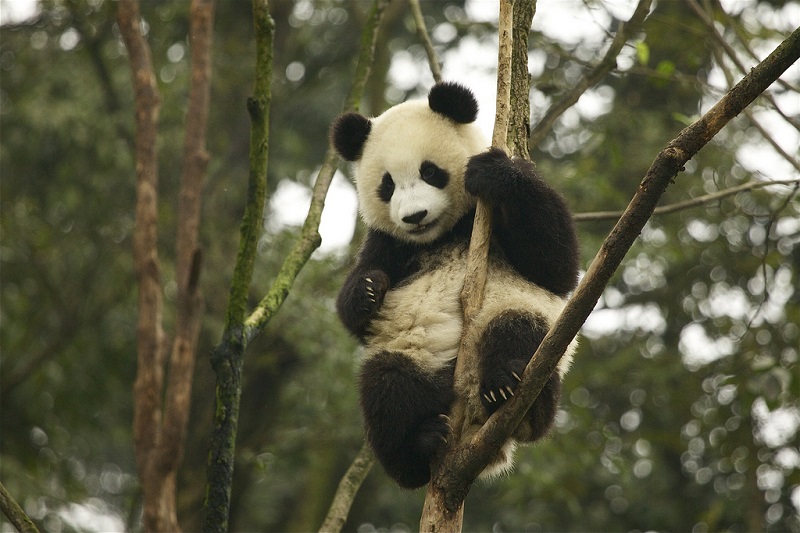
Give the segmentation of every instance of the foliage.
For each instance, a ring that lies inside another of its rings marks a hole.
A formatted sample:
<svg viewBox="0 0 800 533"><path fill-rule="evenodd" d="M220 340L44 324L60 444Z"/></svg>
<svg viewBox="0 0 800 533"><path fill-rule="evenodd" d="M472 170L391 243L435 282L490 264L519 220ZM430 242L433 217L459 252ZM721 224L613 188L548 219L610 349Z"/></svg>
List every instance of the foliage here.
<svg viewBox="0 0 800 533"><path fill-rule="evenodd" d="M519 451L516 472L489 485L476 484L466 501L465 530L799 530L800 453L797 449L800 232L800 207L790 187L771 187L650 220L584 330L581 350L567 379L557 431L548 442ZM2 234L0 475L5 486L43 530L77 530L77 506L136 531L140 512L131 441L131 386L135 373L135 296L131 255L134 185L130 81L112 3L47 1L34 19L0 29L0 219ZM359 351L337 322L332 303L352 250L315 256L301 273L281 311L249 349L245 367L230 530L313 530L320 525L337 482L361 446L361 429L353 380ZM683 2L661 2L623 49L616 68L559 119L531 156L577 212L622 209L662 145L722 94L725 68L740 76L702 20ZM254 57L250 3L232 2L217 10L208 150L211 154L202 227L206 316L201 334L187 449L179 479L180 524L187 530L199 529L208 437L213 413L213 375L206 355L220 337L246 187L248 120L245 103L252 86ZM345 101L367 3L273 1L270 6L276 23L268 188L271 196L284 179L308 188L326 148L328 124ZM173 236L188 71L186 2L144 2L142 6L161 90L161 235ZM631 14L610 13L598 2L566 19L590 29L581 36L547 24L553 14L538 6L531 43L533 125L588 67L601 61L606 33ZM686 166L664 199L668 204L761 178L791 179L799 174L767 145L749 117L741 116ZM373 113L427 87L431 78L405 2L393 2L387 11L376 69L361 108ZM494 23L480 17L480 5L438 0L420 2L447 77L475 85L494 76L475 50L492 49ZM716 26L749 69L748 44L762 58L798 21L798 3L770 1L713 8ZM423 494L401 492L375 467L358 495L345 530L416 529ZM295 241L296 229L271 226L260 243L250 304L257 303ZM585 264L593 257L611 222L580 224ZM160 247L167 302L175 298L170 241ZM780 108L796 115L794 88L777 85L770 89ZM751 111L771 129L787 124L760 98ZM785 139L797 139L796 127L790 125ZM796 70L784 79L798 86ZM269 203L267 217L283 206Z"/></svg>

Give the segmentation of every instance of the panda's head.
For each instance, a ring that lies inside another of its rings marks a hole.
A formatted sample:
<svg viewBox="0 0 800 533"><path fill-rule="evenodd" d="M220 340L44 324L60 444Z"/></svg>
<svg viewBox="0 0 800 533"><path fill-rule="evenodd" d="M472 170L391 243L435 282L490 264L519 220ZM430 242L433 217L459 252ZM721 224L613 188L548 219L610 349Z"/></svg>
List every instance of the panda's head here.
<svg viewBox="0 0 800 533"><path fill-rule="evenodd" d="M427 100L408 101L391 108L372 120L354 112L341 115L333 125L332 136L334 147L345 160L354 162L354 177L362 216L368 227L382 231L404 241L422 243L432 242L451 229L461 217L474 207L475 199L464 190L464 174L469 158L487 149L487 143L475 123L478 109L475 97L469 90L455 83L439 83L430 90Z"/></svg>

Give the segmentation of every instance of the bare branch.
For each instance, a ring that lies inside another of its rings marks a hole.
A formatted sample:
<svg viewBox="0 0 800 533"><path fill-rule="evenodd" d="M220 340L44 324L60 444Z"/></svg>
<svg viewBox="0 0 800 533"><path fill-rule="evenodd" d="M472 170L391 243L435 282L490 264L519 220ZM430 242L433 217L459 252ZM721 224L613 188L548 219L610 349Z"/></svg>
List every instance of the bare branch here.
<svg viewBox="0 0 800 533"><path fill-rule="evenodd" d="M227 531L234 462L235 445L241 392L241 377L245 345L242 328L254 266L257 242L261 233L263 211L265 206L269 137L269 114L271 97L272 53L274 22L270 16L268 0L254 0L252 6L256 45L256 60L253 96L246 101L251 121L248 190L246 205L240 229L240 243L231 286L222 341L212 351L211 362L217 376L215 415L209 448L203 532Z"/></svg>
<svg viewBox="0 0 800 533"><path fill-rule="evenodd" d="M198 243L204 178L209 157L205 147L210 102L211 51L214 17L214 0L192 0L190 11L191 74L188 105L184 128L185 134L183 162L178 208L178 223L176 239L177 307L176 333L170 360L170 368L165 397L164 416L164 435L159 452L161 456L160 462L163 469L175 473L182 457L190 406L192 382L196 358L196 345L200 330L203 305L199 283L199 274L202 257Z"/></svg>
<svg viewBox="0 0 800 533"><path fill-rule="evenodd" d="M479 380L475 374L478 364L474 346L470 346L467 340L472 323L481 306L488 267L489 240L491 235L491 210L479 199L476 211L468 254L464 284L461 294L463 316L462 337L457 356L454 381L456 389L459 393L451 414L451 423L454 432L443 458L432 465L432 478L427 492L420 524L420 531L461 531L463 517L463 503L471 480L457 496L448 500L448 494L442 489L446 482L442 479L453 475L454 471L444 468L450 455L457 453L474 410L483 408L480 404L469 405L467 392ZM492 145L508 152L507 141L510 109L513 20L513 0L500 0L498 31L499 40L496 111Z"/></svg>
<svg viewBox="0 0 800 533"><path fill-rule="evenodd" d="M753 181L733 187L684 201L666 205L655 208L652 216L672 213L720 200L729 196L742 192L775 185L790 185L800 183L800 179L790 179L788 180L760 181ZM602 211L600 212L591 212L575 214L573 218L577 222L589 222L617 220L622 216L623 211Z"/></svg>
<svg viewBox="0 0 800 533"><path fill-rule="evenodd" d="M422 14L419 0L409 0L409 4L414 18L417 35L425 49L432 75L434 79L437 83L442 81L441 65L431 40L425 24L424 18Z"/></svg>
<svg viewBox="0 0 800 533"><path fill-rule="evenodd" d="M0 509L10 522L20 533L39 533L39 530L30 518L7 490L1 482L0 485Z"/></svg>
<svg viewBox="0 0 800 533"><path fill-rule="evenodd" d="M658 154L625 212L603 244L568 304L541 344L525 371L515 396L489 419L463 453L453 456L453 463L446 465L446 469L462 472L471 479L479 473L484 466L484 457L489 456L501 447L505 439L516 427L556 367L562 354L594 307L609 280L654 210L657 201L687 161L695 155L726 124L746 107L800 57L800 29L797 29L766 59L758 65L701 118L685 129ZM445 479L454 483L444 489L455 499L464 491L463 482L457 479Z"/></svg>
<svg viewBox="0 0 800 533"><path fill-rule="evenodd" d="M580 97L585 91L599 82L609 72L616 67L616 59L625 44L639 29L650 10L652 0L640 0L631 18L626 23L621 24L608 50L602 60L558 101L552 104L544 116L531 132L529 140L529 148L532 149L539 145L559 117L568 109L577 102Z"/></svg>
<svg viewBox="0 0 800 533"><path fill-rule="evenodd" d="M250 186L242 227L240 247L231 287L226 325L221 342L212 351L212 364L217 374L217 403L208 462L208 478L206 491L204 532L227 530L241 392L243 356L248 344L266 325L285 300L297 275L321 241L318 230L325 198L339 160L330 146L313 190L311 206L298 241L285 260L270 290L249 316L245 316L256 250L255 246L261 231L261 218L265 203L269 105L272 62L272 35L274 24L269 14L267 0L253 2L257 41L256 81L253 96L248 102L252 123L250 150L251 154ZM357 108L374 58L378 27L389 0L374 0L370 16L361 35L362 48L354 77L354 83L345 105L346 110Z"/></svg>
<svg viewBox="0 0 800 533"><path fill-rule="evenodd" d="M365 442L351 465L339 483L337 490L326 517L320 528L320 533L338 533L342 528L346 520L353 501L358 490L375 462L375 457L369 444Z"/></svg>
<svg viewBox="0 0 800 533"><path fill-rule="evenodd" d="M510 103L512 107L510 114L508 130L508 147L511 154L530 161L530 153L528 143L528 136L530 129L531 112L530 107L530 86L531 82L528 64L528 57L529 51L528 44L531 25L536 9L536 1L520 1L515 3L514 8L512 35L511 86Z"/></svg>
<svg viewBox="0 0 800 533"><path fill-rule="evenodd" d="M137 374L134 386L134 443L138 472L144 495L144 523L147 530L177 530L178 526L174 506L159 509L158 501L165 500L174 502L174 483L168 487L168 481L159 476L156 467L158 456L156 452L163 438L161 405L164 374L165 338L162 324L163 306L163 293L157 247L158 192L157 125L160 108L160 101L149 46L142 35L138 0L123 0L118 4L117 21L128 52L134 89L136 134L136 202L133 246L134 262L138 284Z"/></svg>
<svg viewBox="0 0 800 533"><path fill-rule="evenodd" d="M726 54L729 58L742 74L747 73L747 69L739 59L736 52L718 31L713 21L699 5L695 0L688 0L688 5L695 13L708 29L710 34L719 45L724 49ZM775 111L787 122L800 131L800 122L785 114L774 99L771 94L767 93L762 95L772 106ZM777 80L779 84L783 84L787 89L794 90L789 84L784 84L781 80ZM723 61L718 61L719 65L723 65ZM721 12L725 11L720 8Z"/></svg>

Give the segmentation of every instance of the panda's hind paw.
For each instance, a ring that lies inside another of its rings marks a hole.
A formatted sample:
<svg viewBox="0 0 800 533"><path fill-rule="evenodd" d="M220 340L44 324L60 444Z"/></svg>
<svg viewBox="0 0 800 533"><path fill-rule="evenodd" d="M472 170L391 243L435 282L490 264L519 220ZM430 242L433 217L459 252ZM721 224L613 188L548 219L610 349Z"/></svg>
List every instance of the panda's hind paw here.
<svg viewBox="0 0 800 533"><path fill-rule="evenodd" d="M442 446L446 445L448 437L452 431L447 415L442 414L428 418L420 424L416 437L416 444L420 452L427 456L433 456Z"/></svg>
<svg viewBox="0 0 800 533"><path fill-rule="evenodd" d="M525 362L521 360L512 360L499 367L494 368L485 374L482 381L480 391L480 398L485 408L491 413L498 409L502 404L514 396L514 391L521 380L521 375L525 367Z"/></svg>

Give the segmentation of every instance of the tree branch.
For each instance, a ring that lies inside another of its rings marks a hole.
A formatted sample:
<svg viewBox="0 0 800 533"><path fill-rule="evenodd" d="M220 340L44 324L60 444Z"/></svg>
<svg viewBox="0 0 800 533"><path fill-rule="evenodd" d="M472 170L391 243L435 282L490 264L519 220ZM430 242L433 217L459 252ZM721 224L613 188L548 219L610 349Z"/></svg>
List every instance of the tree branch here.
<svg viewBox="0 0 800 533"><path fill-rule="evenodd" d="M162 321L163 309L163 292L157 248L158 189L157 126L160 108L160 101L149 47L142 35L138 0L123 0L118 4L117 21L128 52L134 89L136 134L136 202L133 244L134 263L138 284L137 365L137 374L134 386L134 444L138 471L145 498L144 521L146 530L177 529L177 520L162 513L154 503L159 502L164 485L155 475L153 465L162 436L162 414L161 410L164 364L166 354Z"/></svg>
<svg viewBox="0 0 800 533"><path fill-rule="evenodd" d="M585 91L599 82L609 72L616 67L616 59L625 44L639 29L650 10L652 0L640 0L631 18L626 23L621 24L608 50L601 61L573 87L563 95L560 100L552 104L543 117L531 132L529 140L529 150L538 146L550 130L557 119L568 109L578 101L580 97Z"/></svg>
<svg viewBox="0 0 800 533"><path fill-rule="evenodd" d="M196 358L196 347L203 311L203 304L199 283L199 273L201 265L201 254L198 242L202 202L203 182L209 158L206 148L206 137L210 103L211 52L214 17L214 0L192 0L190 12L191 79L189 89L189 98L184 130L185 134L182 175L179 196L176 244L177 302L176 334L171 355L169 376L165 396L164 435L160 451L162 468L174 475L181 460L190 408L192 381Z"/></svg>
<svg viewBox="0 0 800 533"><path fill-rule="evenodd" d="M434 79L437 83L442 81L441 65L427 30L423 15L421 9L419 0L409 0L409 4L414 18L417 36L425 49L432 75Z"/></svg>
<svg viewBox="0 0 800 533"><path fill-rule="evenodd" d="M543 341L527 367L514 397L490 418L467 447L451 457L451 462L443 466L449 470L463 472L467 480L474 479L485 465L485 457L491 457L518 425L555 368L562 354L594 307L609 280L652 213L658 200L683 166L726 124L746 107L800 57L800 29L797 29L766 59L754 68L710 110L697 121L685 129L658 154L625 212L602 246L568 304ZM454 483L443 488L452 498L457 498L464 490L463 477L445 479Z"/></svg>
<svg viewBox="0 0 800 533"><path fill-rule="evenodd" d="M2 483L0 483L0 509L16 529L21 533L39 533L38 529L31 519L9 493Z"/></svg>
<svg viewBox="0 0 800 533"><path fill-rule="evenodd" d="M274 23L269 13L268 0L254 0L252 6L256 44L256 60L253 96L246 101L251 121L250 144L250 164L247 199L240 229L240 243L231 286L222 341L212 351L211 362L217 376L214 426L212 430L208 460L203 532L227 531L234 462L235 444L241 395L242 356L246 345L243 336L243 324L256 254L257 242L261 234L263 210L265 205L269 138L269 117L271 94L272 54Z"/></svg>
<svg viewBox="0 0 800 533"><path fill-rule="evenodd" d="M208 477L206 489L204 532L227 530L241 390L243 356L249 342L263 330L285 300L297 275L321 241L318 231L325 198L337 166L338 158L330 145L314 187L310 209L297 243L286 258L272 286L250 315L246 317L246 307L265 202L271 69L273 20L269 17L268 0L255 0L253 6L257 42L256 79L253 97L247 100L252 122L250 152L251 167L247 203L242 223L240 247L232 282L225 328L221 341L212 351L212 365L217 373L216 406L208 463ZM361 35L362 47L354 78L354 83L345 105L345 110L357 109L374 57L378 26L389 0L374 0L370 17Z"/></svg>
<svg viewBox="0 0 800 533"><path fill-rule="evenodd" d="M375 457L369 444L365 441L356 457L339 483L337 490L326 517L320 528L320 533L339 533L345 523L355 496L361 485L368 474L375 461Z"/></svg>
<svg viewBox="0 0 800 533"><path fill-rule="evenodd" d="M459 347L454 376L457 399L451 413L452 436L442 458L435 461L431 468L432 474L426 497L420 522L420 531L460 531L462 527L464 499L474 478L463 484L462 491L454 495L443 490L453 476L461 479L458 472L446 467L452 454L458 453L474 411L484 408L479 403L471 404L468 392L478 387L476 348L467 342L467 333L481 307L488 266L488 253L491 234L491 210L479 199L477 206L467 259L465 278L461 296L463 319L461 343ZM512 46L514 5L513 0L501 0L498 23L498 61L496 110L492 146L508 151L507 143L510 107Z"/></svg>
<svg viewBox="0 0 800 533"><path fill-rule="evenodd" d="M727 197L741 192L774 185L790 185L800 183L800 179L790 179L786 180L762 181L753 181L712 193L683 201L658 207L654 209L652 216L672 213L720 200ZM573 218L576 222L590 222L614 220L618 220L622 215L623 211L602 211L575 214Z"/></svg>
<svg viewBox="0 0 800 533"><path fill-rule="evenodd" d="M530 161L530 154L528 144L528 136L530 129L531 112L530 107L530 76L528 64L529 49L528 44L531 25L536 9L536 1L520 1L515 3L514 8L512 40L511 85L510 103L512 107L509 118L508 137L508 146L511 154Z"/></svg>

